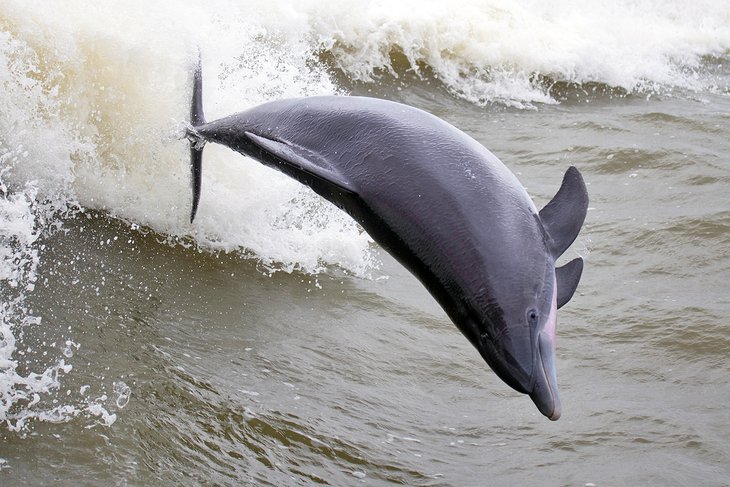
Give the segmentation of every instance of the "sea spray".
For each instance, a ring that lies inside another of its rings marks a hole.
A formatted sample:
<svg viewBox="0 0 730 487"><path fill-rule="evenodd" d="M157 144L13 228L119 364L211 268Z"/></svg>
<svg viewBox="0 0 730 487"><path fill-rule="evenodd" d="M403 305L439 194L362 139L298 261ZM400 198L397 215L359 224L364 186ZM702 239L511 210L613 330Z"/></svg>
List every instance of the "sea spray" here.
<svg viewBox="0 0 730 487"><path fill-rule="evenodd" d="M59 385L58 376L71 370L61 357L52 366L37 371L19 371L19 355L26 353L17 347L23 327L40 326L41 318L33 315L26 305L26 296L34 290L38 276L37 271L40 260L38 240L48 217L49 204L40 204L38 182L27 177L11 178L12 173L24 173L27 169L26 162L33 159L35 148L33 138L51 132L39 114L49 108L42 84L32 77L37 60L32 51L23 43L13 39L6 33L0 33L0 84L4 96L0 97L0 124L2 136L0 140L0 296L2 300L0 304L0 419L10 430L22 430L29 417L37 414L37 403ZM43 182L48 186L56 184L52 176Z"/></svg>
<svg viewBox="0 0 730 487"><path fill-rule="evenodd" d="M242 251L262 261L267 267L315 273L334 263L355 274L367 274L373 265L369 237L348 217L287 177L222 148L205 148L202 197L199 215L194 225L188 223L191 200L187 143L177 137L188 116L192 69L198 49L202 54L205 83L205 105L208 118L214 119L274 98L340 93L324 66L317 66L308 26L275 19L275 14L257 16L255 10L220 2L218 10L192 4L181 10L174 1L148 8L143 2L133 2L120 9L112 3L89 8L82 2L70 2L56 12L50 7L29 8L27 2L9 2L0 13L0 26L6 28L7 43L26 43L32 78L42 80L41 92L28 94L22 105L32 105L52 93L58 107L25 118L44 121L51 113L58 127L49 136L34 139L51 141L42 148L66 156L60 163L51 162L44 151L29 156L33 164L22 164L23 169L42 164L38 170L13 173L21 182L33 177L41 180L64 179L59 186L82 207L100 210L178 241L192 240L202 250ZM312 218L295 207L301 204L317 212L317 226L310 225ZM291 220L294 215L302 215L298 224L288 228L281 225L282 219ZM231 15L219 17L224 5Z"/></svg>
<svg viewBox="0 0 730 487"><path fill-rule="evenodd" d="M6 32L0 32L0 173L0 422L11 431L26 435L34 421L62 422L78 416L101 417L106 410L103 403L86 397L65 397L59 394L62 377L72 372L70 339L64 351L55 343L26 341L26 331L45 327L44 318L33 312L27 302L38 286L44 286L39 271L45 246L42 240L62 227L62 218L72 216L78 206L71 189L73 179L72 158L85 145L76 132L63 124L59 115L58 84L63 77L58 70L48 69L46 77L37 77L42 58L27 43L13 38ZM34 360L41 355L45 360Z"/></svg>

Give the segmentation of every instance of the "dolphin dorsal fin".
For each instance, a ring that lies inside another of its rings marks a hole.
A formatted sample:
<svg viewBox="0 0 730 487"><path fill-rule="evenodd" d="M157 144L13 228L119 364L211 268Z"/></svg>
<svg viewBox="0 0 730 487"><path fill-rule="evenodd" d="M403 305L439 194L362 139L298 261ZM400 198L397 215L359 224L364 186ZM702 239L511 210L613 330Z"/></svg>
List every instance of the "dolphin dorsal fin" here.
<svg viewBox="0 0 730 487"><path fill-rule="evenodd" d="M579 257L556 269L557 295L557 308L559 309L571 299L577 287L581 277L583 268L583 260Z"/></svg>
<svg viewBox="0 0 730 487"><path fill-rule="evenodd" d="M588 205L588 196L585 184L581 175L577 168L571 165L565 174L560 189L554 197L539 213L543 226L548 236L548 246L552 255L556 260L571 245L577 236L584 222Z"/></svg>

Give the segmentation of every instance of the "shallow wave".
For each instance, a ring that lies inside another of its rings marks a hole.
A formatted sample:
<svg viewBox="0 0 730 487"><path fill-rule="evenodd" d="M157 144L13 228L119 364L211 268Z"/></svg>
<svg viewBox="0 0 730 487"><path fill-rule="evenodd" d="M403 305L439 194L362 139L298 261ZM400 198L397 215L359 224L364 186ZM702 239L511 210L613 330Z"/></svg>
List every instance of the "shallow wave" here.
<svg viewBox="0 0 730 487"><path fill-rule="evenodd" d="M179 139L189 108L191 68L197 47L203 52L206 87L206 110L210 120L274 98L339 92L323 69L312 64L312 51L303 32L292 26L273 34L277 20L266 15L256 16L236 3L218 2L217 8L189 5L182 10L175 1L151 7L139 1L120 9L112 3L90 9L82 2L72 2L58 9L44 5L29 6L26 2L8 2L0 12L0 50L8 67L0 142L14 157L6 159L3 180L14 188L36 179L40 197L58 208L76 206L98 210L179 241L190 239L203 250L249 250L270 269L303 270L313 274L334 263L357 275L372 269L369 238L346 216L292 180L222 148L206 148L202 203L195 225L187 223L191 195L187 143ZM223 19L216 12L230 10L232 15Z"/></svg>
<svg viewBox="0 0 730 487"><path fill-rule="evenodd" d="M2 180L15 188L34 180L41 196L59 208L74 206L96 209L180 241L190 240L203 249L232 251L246 248L270 268L317 273L333 263L355 274L366 275L377 265L370 252L370 238L346 216L288 178L221 148L206 147L202 203L195 226L187 224L190 196L186 142L177 139L187 117L191 68L197 47L203 53L207 118L213 119L274 98L342 93L340 86L379 80L394 85L406 79L432 79L456 96L478 104L496 103L525 108L540 104L665 89L728 91L728 68L730 8L726 2L708 0L688 6L683 2L550 2L461 1L457 7L441 2L356 3L327 1L279 2L262 5L220 0L204 6L193 3L160 2L152 6L140 1L90 7L84 2L66 2L62 8L31 2L7 1L0 12L0 49L9 75L4 80L4 122L0 142L15 158L4 162L9 167Z"/></svg>
<svg viewBox="0 0 730 487"><path fill-rule="evenodd" d="M400 76L410 71L427 75L431 73L457 95L478 104L496 102L518 107L530 107L537 103L554 103L560 101L566 88L592 85L632 92L646 93L676 89L728 91L727 69L720 66L719 73L705 74L726 61L730 50L730 7L723 0L687 3L678 1L602 2L596 1L510 2L492 1L462 1L456 8L444 2L400 2L394 5L376 2L369 4L355 16L345 14L353 8L347 3L328 3L325 15L311 14L314 34L337 68L355 80L371 81L385 74Z"/></svg>

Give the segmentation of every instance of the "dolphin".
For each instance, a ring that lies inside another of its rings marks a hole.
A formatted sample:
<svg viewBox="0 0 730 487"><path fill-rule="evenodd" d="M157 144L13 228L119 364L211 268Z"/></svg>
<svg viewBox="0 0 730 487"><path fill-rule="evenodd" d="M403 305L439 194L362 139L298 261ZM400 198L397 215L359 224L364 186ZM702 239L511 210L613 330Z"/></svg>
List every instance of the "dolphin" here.
<svg viewBox="0 0 730 487"><path fill-rule="evenodd" d="M586 216L588 195L581 173L572 165L566 172L556 196L539 212L521 184L501 161L477 141L445 121L420 109L387 100L352 96L317 96L273 101L212 122L205 122L202 100L202 74L199 62L194 75L190 126L185 133L191 144L193 200L190 222L195 216L200 198L202 153L205 142L217 142L286 174L309 187L353 217L377 243L417 277L498 376L515 390L529 395L541 413L553 421L561 415L555 360L557 310L572 298L582 274L583 262L579 257L556 269L555 263L577 237Z"/></svg>

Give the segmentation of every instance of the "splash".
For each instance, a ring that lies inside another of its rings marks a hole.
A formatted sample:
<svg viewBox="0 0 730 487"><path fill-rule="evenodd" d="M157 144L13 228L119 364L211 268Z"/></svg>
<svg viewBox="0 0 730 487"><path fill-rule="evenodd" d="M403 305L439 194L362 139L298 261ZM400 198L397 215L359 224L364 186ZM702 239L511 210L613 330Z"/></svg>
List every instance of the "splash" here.
<svg viewBox="0 0 730 487"><path fill-rule="evenodd" d="M211 117L224 115L274 97L338 93L324 69L311 65L313 58L304 34L280 35L239 6L219 2L218 8L192 4L135 2L90 6L83 1L54 6L41 2L6 2L0 8L0 283L0 419L10 430L26 434L35 422L62 422L89 417L89 426L114 424L114 408L124 408L134 394L130 387L118 380L107 397L104 384L88 384L75 392L61 386L73 372L73 353L84 344L74 342L70 327L66 337L42 340L47 326L63 330L70 324L51 323L34 313L27 304L37 285L38 270L45 254L43 238L63 229L64 222L88 209L97 210L175 243L193 244L204 251L236 251L260 260L265 269L316 273L333 264L363 276L376 264L370 254L370 238L341 212L286 177L224 150L206 149L203 202L195 226L188 224L190 189L187 144L176 137L188 114L191 58L196 49L203 50L209 98L205 105ZM27 359L39 353L47 358L37 362ZM233 11L235 15L221 17L214 12Z"/></svg>
<svg viewBox="0 0 730 487"><path fill-rule="evenodd" d="M58 398L62 379L74 369L70 362L75 344L68 339L63 350L54 343L48 344L25 341L25 330L43 327L43 320L28 307L27 300L38 284L40 263L44 248L42 237L58 230L62 225L62 218L73 214L78 205L71 192L73 155L80 154L85 144L75 131L65 126L59 119L58 91L54 85L61 77L58 71L48 70L45 78L37 76L42 62L36 51L6 32L0 32L0 186L0 421L10 431L26 434L34 421L63 422L78 416L97 418L108 414L103 401L82 396L78 398ZM51 358L38 365L26 359L40 350ZM39 139L47 145L38 144Z"/></svg>
<svg viewBox="0 0 730 487"><path fill-rule="evenodd" d="M105 399L89 399L83 396L79 399L65 398L59 401L59 392L62 377L72 371L73 365L68 362L79 345L70 340L66 341L64 350L49 365L33 366L22 360L34 352L33 347L46 348L46 344L27 344L23 338L25 328L42 326L42 318L33 314L26 303L27 295L35 290L42 247L39 242L42 230L41 223L47 215L48 209L36 204L37 188L30 184L21 191L9 195L7 187L0 179L0 279L2 302L0 306L0 423L4 423L9 430L25 434L33 421L64 422L78 416L99 417L106 424L110 424L110 415L104 405ZM54 350L56 344L52 342L49 349Z"/></svg>
<svg viewBox="0 0 730 487"><path fill-rule="evenodd" d="M310 191L278 173L222 148L206 148L201 206L194 226L187 221L191 196L187 143L177 137L188 116L192 68L196 50L202 51L206 91L205 108L211 120L274 98L339 93L325 69L316 65L309 28L288 17L288 22L276 16L276 10L224 2L203 6L191 3L181 8L177 2L161 2L152 7L140 1L124 4L124 9L111 3L89 9L85 2L70 2L56 9L47 5L30 7L27 2L8 2L0 19L6 46L24 44L25 55L9 52L10 63L24 57L26 79L15 77L16 84L41 82L30 91L8 96L18 105L40 107L22 118L32 121L42 121L47 133L27 134L26 139L50 141L28 154L27 160L15 165L8 177L21 183L37 177L43 186L43 196L77 201L80 207L102 210L110 215L150 229L177 242L192 241L203 250L245 251L270 267L314 273L336 264L355 274L365 274L376 264L371 255L369 237L348 217ZM316 225L311 224L311 212L316 212ZM281 226L283 219L294 224L290 227ZM11 129L4 137L15 139Z"/></svg>

